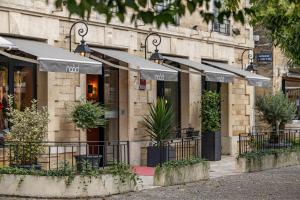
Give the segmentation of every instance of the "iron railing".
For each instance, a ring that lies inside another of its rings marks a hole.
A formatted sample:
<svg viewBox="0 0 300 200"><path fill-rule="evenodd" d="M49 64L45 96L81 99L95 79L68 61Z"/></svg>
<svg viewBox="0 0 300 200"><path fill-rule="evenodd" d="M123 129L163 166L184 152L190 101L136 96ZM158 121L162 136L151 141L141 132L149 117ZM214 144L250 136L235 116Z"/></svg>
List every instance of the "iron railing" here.
<svg viewBox="0 0 300 200"><path fill-rule="evenodd" d="M148 140L149 141L111 141L77 142L31 142L5 141L0 148L0 167L9 167L30 168L46 170L55 170L67 167L81 171L84 166L89 164L92 168L102 168L117 163L125 163L130 165L130 143L140 143L137 145L133 145L135 153L140 152L142 155L142 149L147 147L153 142ZM191 137L186 138L167 140L162 141L159 145L161 153L162 162L173 160L178 160L187 159L193 157L201 157L201 137Z"/></svg>
<svg viewBox="0 0 300 200"><path fill-rule="evenodd" d="M167 149L166 157L166 161L175 160L181 160L190 158L195 157L201 157L201 137L190 137L186 138L162 141L161 145L166 149Z"/></svg>
<svg viewBox="0 0 300 200"><path fill-rule="evenodd" d="M264 132L256 133L240 134L239 137L238 145L239 149L239 154L241 154L263 150L273 149L288 148L292 148L298 146L300 146L300 130L296 129L284 129L286 130L281 130L277 132Z"/></svg>
<svg viewBox="0 0 300 200"><path fill-rule="evenodd" d="M93 168L105 167L114 163L125 163L130 164L129 149L129 141L116 141L72 142L31 142L23 143L15 141L6 141L0 149L0 167L9 166L25 168L34 168L46 170L57 169L67 165L72 168L79 169L83 163L87 164L90 163Z"/></svg>

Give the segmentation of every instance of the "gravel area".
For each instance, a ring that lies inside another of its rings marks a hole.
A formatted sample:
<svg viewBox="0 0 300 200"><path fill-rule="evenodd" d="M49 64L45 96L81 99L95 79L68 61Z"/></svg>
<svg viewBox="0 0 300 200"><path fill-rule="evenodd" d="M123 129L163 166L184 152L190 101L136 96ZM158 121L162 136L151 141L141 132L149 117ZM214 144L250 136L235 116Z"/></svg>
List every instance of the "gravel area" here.
<svg viewBox="0 0 300 200"><path fill-rule="evenodd" d="M270 199L293 200L300 199L300 166L294 166L292 167L284 168L254 173L235 175L212 179L208 181L204 181L182 185L146 190L138 192L112 196L105 200L158 200L162 199L167 200L201 200L199 199L215 200L220 199L224 200L265 199L263 200Z"/></svg>
<svg viewBox="0 0 300 200"><path fill-rule="evenodd" d="M180 200L199 200L203 199L208 200L247 200L253 199L258 200L274 200L278 199L283 200L293 200L300 199L300 165L296 166L278 169L254 173L248 173L237 175L233 175L219 178L215 178L208 181L203 181L182 185L167 187L163 187L136 192L135 192L103 198L106 200ZM21 200L18 198L0 197L1 200ZM103 200L101 197L96 200Z"/></svg>

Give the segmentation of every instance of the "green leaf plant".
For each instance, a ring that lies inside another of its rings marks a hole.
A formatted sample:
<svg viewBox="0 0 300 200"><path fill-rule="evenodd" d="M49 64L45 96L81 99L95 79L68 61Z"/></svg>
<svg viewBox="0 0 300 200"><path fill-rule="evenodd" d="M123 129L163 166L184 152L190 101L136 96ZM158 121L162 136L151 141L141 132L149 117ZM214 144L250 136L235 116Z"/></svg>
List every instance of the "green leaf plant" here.
<svg viewBox="0 0 300 200"><path fill-rule="evenodd" d="M46 137L49 120L49 116L48 112L47 107L38 108L38 100L31 100L31 106L27 107L23 110L16 109L14 106L14 100L13 96L9 96L8 99L9 100L8 117L11 126L9 134L7 138L11 144L13 159L12 157L13 163L10 164L23 165L29 165L37 163L38 155L44 152L44 148L42 145L42 143Z"/></svg>
<svg viewBox="0 0 300 200"><path fill-rule="evenodd" d="M81 100L80 102L75 103L75 104L72 109L71 114L72 121L76 124L77 127L86 130L94 128L103 127L104 127L106 123L105 114L105 108L98 103L85 100Z"/></svg>
<svg viewBox="0 0 300 200"><path fill-rule="evenodd" d="M205 91L203 95L202 96L201 117L202 121L202 132L205 133L220 131L220 106L220 96L218 93L211 91Z"/></svg>
<svg viewBox="0 0 300 200"><path fill-rule="evenodd" d="M295 118L297 108L295 103L289 101L288 97L281 93L277 93L275 94L271 94L257 97L256 102L256 108L259 113L260 118L269 124L271 128L271 131L270 142L275 143L279 142L278 141L278 137L280 129L284 127L284 125Z"/></svg>
<svg viewBox="0 0 300 200"><path fill-rule="evenodd" d="M172 107L164 98L158 98L156 104L151 104L149 109L149 114L144 117L143 125L144 125L146 131L151 138L152 140L156 141L156 144L160 144L160 142L166 139L168 139L174 127L173 128L174 115Z"/></svg>

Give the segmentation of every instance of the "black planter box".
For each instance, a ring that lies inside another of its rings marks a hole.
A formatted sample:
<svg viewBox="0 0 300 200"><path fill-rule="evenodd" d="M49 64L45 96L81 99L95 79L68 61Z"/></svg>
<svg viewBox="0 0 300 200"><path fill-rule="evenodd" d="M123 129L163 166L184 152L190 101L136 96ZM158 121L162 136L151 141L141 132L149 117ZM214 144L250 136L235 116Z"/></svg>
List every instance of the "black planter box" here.
<svg viewBox="0 0 300 200"><path fill-rule="evenodd" d="M98 168L100 167L101 159L102 161L102 156L100 155L95 156L87 155L89 156L83 155L77 155L75 156L76 164L77 171L81 171L87 166L83 166L88 163L90 164L92 168Z"/></svg>
<svg viewBox="0 0 300 200"><path fill-rule="evenodd" d="M175 148L171 147L165 147L167 146L161 147L161 152L160 149L158 146L148 146L147 149L147 166L150 167L155 167L159 165L161 161L161 163L163 163L170 160L175 160L176 158L176 153Z"/></svg>
<svg viewBox="0 0 300 200"><path fill-rule="evenodd" d="M210 161L216 161L221 160L221 132L211 132L209 133L203 133L202 135L201 146L201 150L202 158L206 159Z"/></svg>

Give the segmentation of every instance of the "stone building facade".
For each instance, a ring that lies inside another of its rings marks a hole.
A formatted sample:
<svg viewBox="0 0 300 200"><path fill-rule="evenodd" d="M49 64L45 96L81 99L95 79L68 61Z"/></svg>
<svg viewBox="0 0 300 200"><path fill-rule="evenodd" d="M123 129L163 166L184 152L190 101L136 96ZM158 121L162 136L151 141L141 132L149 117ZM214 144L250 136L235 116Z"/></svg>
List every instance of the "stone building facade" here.
<svg viewBox="0 0 300 200"><path fill-rule="evenodd" d="M144 25L138 21L132 25L127 18L123 24L114 18L110 24L106 24L103 16L93 12L88 22L89 31L85 38L86 42L92 47L112 48L126 51L131 54L143 57L144 51L141 46L150 30L157 32L163 37L159 49L160 53L175 56L185 57L194 61L209 60L225 62L231 65L241 66L241 55L243 51L254 47L252 28L248 25L243 25L230 21L229 35L212 31L212 24L205 24L197 13L192 15L187 14L184 18L180 19L180 24L176 26L162 27L158 29L149 25ZM69 18L68 13L64 7L60 10L56 9L52 0L47 4L45 0L0 0L0 34L44 41L53 46L68 49L68 36L71 25L79 19L76 15ZM86 139L86 133L76 128L68 117L68 112L66 105L76 101L86 94L86 74L80 74L46 72L37 71L37 97L41 104L48 107L50 115L50 121L48 129L48 141L78 141L79 134L82 141ZM139 76L137 72L125 70L119 70L119 134L118 139L123 141L128 139L131 143L131 163L139 165L141 153L138 149L141 145L140 141L147 139L140 123L147 110L148 105L157 99L157 80L147 80L146 90L140 90L137 78ZM237 150L237 142L238 134L248 132L254 124L254 113L253 109L254 97L254 87L247 84L243 78L236 78L233 83L222 83L221 92L222 150L224 154L235 154ZM200 108L201 104L201 76L189 73L181 75L181 128L192 126L197 130L201 130ZM72 48L74 49L81 39L76 33L80 26L76 26L76 30L72 34ZM234 34L232 29L239 29L240 34ZM155 48L149 44L149 53ZM118 62L118 65L126 66L126 63ZM244 63L248 62L245 57Z"/></svg>
<svg viewBox="0 0 300 200"><path fill-rule="evenodd" d="M299 106L300 90L299 92L300 84L300 71L296 68L290 65L287 58L284 55L280 48L274 46L270 37L266 34L266 30L260 26L254 27L253 34L257 36L257 41L255 41L255 45L254 52L255 57L254 62L257 67L257 73L270 78L272 82L272 87L268 88L256 88L255 91L256 96L261 96L269 93L273 93L282 92L286 94L292 102L295 102L298 108L298 112L297 117L292 123L287 125L287 127L299 128L299 121L298 123L299 116ZM259 120L258 115L256 118L256 125L258 130L263 129L267 126ZM267 60L262 59L258 58L262 55L270 55L271 59Z"/></svg>

